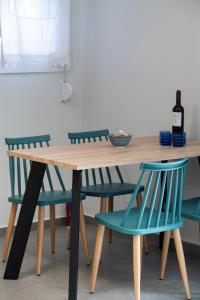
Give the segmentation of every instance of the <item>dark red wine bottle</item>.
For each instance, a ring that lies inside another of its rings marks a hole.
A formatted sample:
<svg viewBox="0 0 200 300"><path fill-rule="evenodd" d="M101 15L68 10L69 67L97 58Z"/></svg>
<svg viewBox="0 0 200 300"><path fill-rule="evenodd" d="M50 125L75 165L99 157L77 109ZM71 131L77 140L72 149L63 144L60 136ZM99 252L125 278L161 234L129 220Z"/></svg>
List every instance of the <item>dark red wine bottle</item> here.
<svg viewBox="0 0 200 300"><path fill-rule="evenodd" d="M182 105L181 104L181 92L182 91L178 90L176 92L176 104L173 108L172 113L172 131L173 133L180 132L184 132L184 109Z"/></svg>

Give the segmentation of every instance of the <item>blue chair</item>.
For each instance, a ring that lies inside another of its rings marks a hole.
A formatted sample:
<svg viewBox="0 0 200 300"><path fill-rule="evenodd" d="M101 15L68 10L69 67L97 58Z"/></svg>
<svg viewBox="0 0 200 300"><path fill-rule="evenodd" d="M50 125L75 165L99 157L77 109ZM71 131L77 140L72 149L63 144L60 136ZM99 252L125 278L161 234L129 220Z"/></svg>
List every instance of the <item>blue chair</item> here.
<svg viewBox="0 0 200 300"><path fill-rule="evenodd" d="M115 166L116 175L117 175L119 182L112 182L111 170L107 167L104 171L101 167L97 170L94 169L90 170L85 170L85 182L83 182L83 186L81 190L86 196L95 197L101 198L101 202L100 209L101 212L106 211L107 207L107 201L108 203L108 211L113 211L113 198L116 196L121 196L123 195L132 194L137 185L129 183L125 183L119 168L118 166ZM80 132L68 133L68 137L72 144L81 143L86 143L107 141L109 134L108 128L103 130ZM144 190L144 186L139 186L138 192L136 196L138 205L142 202L141 194ZM147 240L145 237L144 241L145 251L148 252ZM112 242L112 230L109 230L109 242ZM100 182L97 181L99 176ZM105 172L107 178L105 178ZM89 175L91 171L91 176Z"/></svg>
<svg viewBox="0 0 200 300"><path fill-rule="evenodd" d="M178 259L187 299L190 299L190 293L185 262L181 239L179 229L182 225L181 209L182 203L182 196L184 173L188 159L167 163L145 163L141 164L141 173L137 185L126 210L97 214L95 218L98 224L97 234L95 248L90 290L91 294L95 292L96 281L100 258L102 249L105 227L127 235L133 236L133 260L134 288L135 300L140 300L140 288L141 266L141 254L143 235L162 232L166 233L172 231L174 236L175 245ZM139 190L142 180L146 180L146 186L143 199L140 207L134 207L136 200L136 196ZM165 211L162 211L165 189L167 192L167 196L166 200ZM159 189L160 182L162 187Z"/></svg>
<svg viewBox="0 0 200 300"><path fill-rule="evenodd" d="M195 197L195 198L188 199L183 201L182 206L182 217L185 219L187 219L198 222L199 224L200 225L200 199L199 197ZM161 264L160 279L164 279L165 276L167 259L169 248L170 239L171 235L169 231L168 235L165 236L163 247L163 251L162 255ZM200 226L199 227L199 233L200 231Z"/></svg>
<svg viewBox="0 0 200 300"><path fill-rule="evenodd" d="M47 166L38 201L38 232L37 255L37 266L36 264L37 275L41 275L41 266L44 230L45 206L49 206L50 210L50 219L51 241L51 247L52 253L55 253L55 205L62 204L71 203L72 199L71 192L66 190L59 170L55 165L54 168L57 181L56 185L60 185L59 189L54 188L52 179L50 173L50 168ZM15 220L18 205L23 203L23 195L28 178L28 176L30 169L31 163L19 158L9 157L9 164L11 188L11 196L7 199L12 205L8 225L3 244L3 254L2 261L5 262L7 255ZM50 138L49 134L40 136L16 138L6 138L5 140L8 150L28 149L34 147L49 147ZM87 240L87 235L83 211L83 207L81 202L80 215L80 229L83 242L83 248L87 264L89 264L89 258ZM85 200L85 195L81 193L81 200Z"/></svg>

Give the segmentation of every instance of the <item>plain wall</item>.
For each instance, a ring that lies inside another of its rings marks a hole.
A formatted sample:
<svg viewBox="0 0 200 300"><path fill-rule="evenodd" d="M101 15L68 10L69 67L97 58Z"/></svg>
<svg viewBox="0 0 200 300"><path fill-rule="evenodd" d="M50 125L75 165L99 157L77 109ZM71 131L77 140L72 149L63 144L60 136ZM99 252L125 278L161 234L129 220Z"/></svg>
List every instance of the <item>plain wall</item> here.
<svg viewBox="0 0 200 300"><path fill-rule="evenodd" d="M7 199L10 194L10 184L8 168L8 159L6 153L7 148L4 144L4 137L10 137L25 136L46 134L49 133L52 139L52 144L63 144L67 142L67 132L70 130L76 130L81 128L81 102L80 51L80 7L79 0L72 0L72 15L71 54L71 70L70 79L74 89L72 100L68 103L61 104L60 99L59 80L64 78L63 73L24 74L6 75L0 75L0 101L1 105L0 116L0 163L1 169L0 200L0 227L8 226L7 225L10 208ZM62 170L66 186L71 189L71 172ZM57 216L65 216L65 210L64 205L57 207ZM48 210L46 210L46 216L48 219Z"/></svg>
<svg viewBox="0 0 200 300"><path fill-rule="evenodd" d="M200 20L199 16L200 6L200 0L170 0L166 1L154 0L84 0L82 4L82 89L83 111L83 129L93 129L108 128L112 131L122 129L129 131L135 136L157 135L160 130L171 128L171 111L175 101L175 94L177 89L182 89L182 102L185 108L185 127L188 137L200 138L200 94L199 89L200 67L200 40L199 36ZM187 172L184 195L186 197L200 194L200 171L196 158L190 161ZM198 225L193 222L185 222L183 233L184 240L199 244ZM138 166L129 166L125 171L125 178L132 182L138 177ZM91 199L85 203L87 214L93 215L99 208L99 202ZM128 199L122 201L116 200L116 207L124 207Z"/></svg>
<svg viewBox="0 0 200 300"><path fill-rule="evenodd" d="M151 0L97 0L72 0L72 16L71 81L73 85L73 97L71 102L67 104L61 104L59 98L59 80L64 77L60 73L46 74L0 75L1 104L0 119L1 124L0 129L0 164L2 173L0 195L0 227L6 226L10 207L6 199L10 193L10 187L8 169L8 161L4 144L4 138L11 136L20 136L50 133L54 144L62 144L66 142L66 132L84 129L108 128L111 130L124 129L138 136L155 135L162 129L169 129L171 125L171 109L175 102L175 89L181 89L183 93L182 99L186 114L186 130L188 136L199 138L200 123L199 118L199 80L200 67L199 12L200 4L198 0L171 0L167 1ZM192 159L188 168L184 193L185 197L199 194L199 169L196 159ZM198 225L192 222L186 222L183 231L183 239L195 243L199 243L198 232ZM93 215L99 210L99 202L94 199L89 199L84 202L86 214ZM138 166L130 166L123 169L126 180L133 182L137 180ZM129 197L117 199L116 208L125 207ZM71 172L63 171L66 184L70 189L71 183ZM57 216L65 216L65 211L63 206L57 210Z"/></svg>

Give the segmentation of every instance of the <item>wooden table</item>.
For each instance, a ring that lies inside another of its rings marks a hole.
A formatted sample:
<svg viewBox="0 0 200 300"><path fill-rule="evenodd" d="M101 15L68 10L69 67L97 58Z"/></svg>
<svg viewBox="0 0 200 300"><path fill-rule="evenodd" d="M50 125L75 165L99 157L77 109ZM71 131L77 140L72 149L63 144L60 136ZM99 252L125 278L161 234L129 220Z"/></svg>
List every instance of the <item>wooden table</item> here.
<svg viewBox="0 0 200 300"><path fill-rule="evenodd" d="M116 148L111 146L109 142L102 142L54 147L9 151L8 155L26 159L33 161L24 196L24 200L20 212L7 264L4 276L4 279L17 279L19 275L29 235L40 190L42 183L45 170L47 164L52 164L56 166L73 170L72 195L71 228L71 247L70 256L69 277L68 300L77 300L78 264L79 240L79 223L80 201L81 175L82 170L86 169L102 167L108 167L118 165L124 165L137 164L143 162L165 161L186 157L196 157L200 156L200 141L188 141L186 146L181 148L165 147L159 145L158 137L144 137L142 138L135 138L129 146L125 148Z"/></svg>

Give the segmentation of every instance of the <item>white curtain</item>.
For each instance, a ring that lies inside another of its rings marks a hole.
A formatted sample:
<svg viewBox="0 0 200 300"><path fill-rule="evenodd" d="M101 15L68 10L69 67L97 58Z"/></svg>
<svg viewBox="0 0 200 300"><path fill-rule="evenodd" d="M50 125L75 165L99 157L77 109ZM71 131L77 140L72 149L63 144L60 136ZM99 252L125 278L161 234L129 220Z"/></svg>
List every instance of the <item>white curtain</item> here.
<svg viewBox="0 0 200 300"><path fill-rule="evenodd" d="M0 0L1 2L0 12L1 30L1 68L9 68L20 69L40 70L47 68L55 68L59 65L64 66L69 66L69 59L70 12L70 0Z"/></svg>

